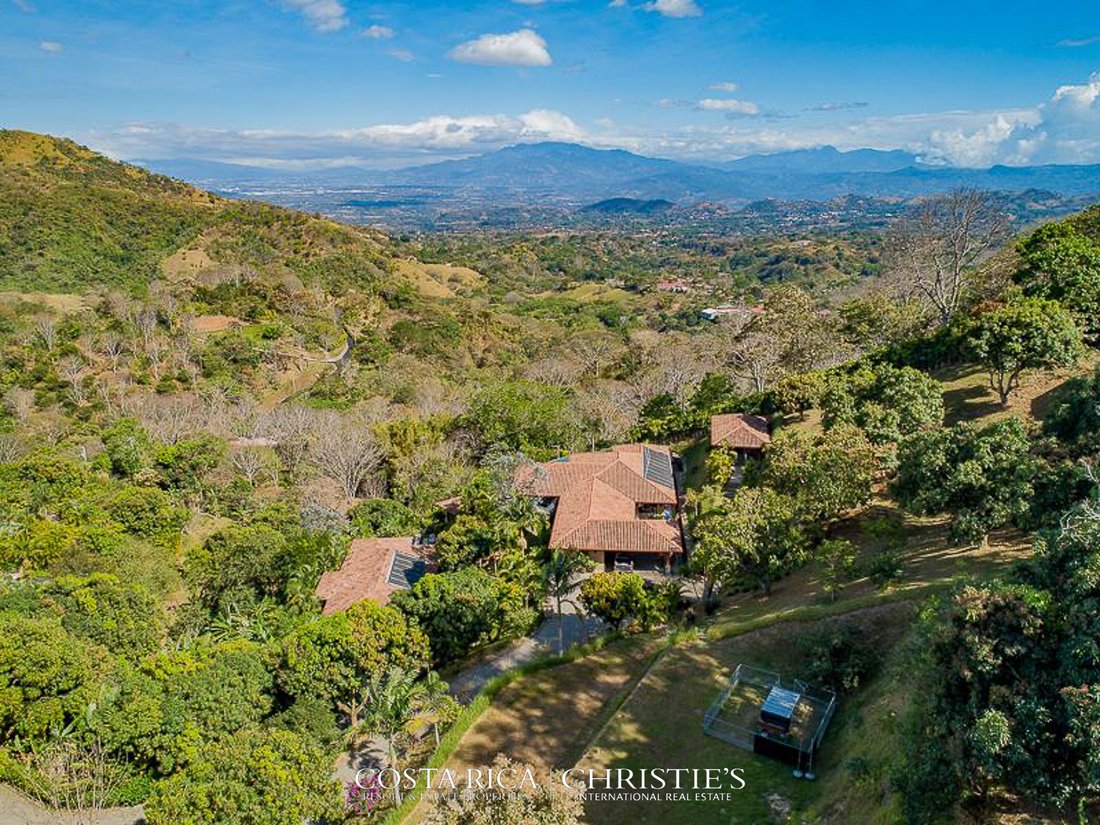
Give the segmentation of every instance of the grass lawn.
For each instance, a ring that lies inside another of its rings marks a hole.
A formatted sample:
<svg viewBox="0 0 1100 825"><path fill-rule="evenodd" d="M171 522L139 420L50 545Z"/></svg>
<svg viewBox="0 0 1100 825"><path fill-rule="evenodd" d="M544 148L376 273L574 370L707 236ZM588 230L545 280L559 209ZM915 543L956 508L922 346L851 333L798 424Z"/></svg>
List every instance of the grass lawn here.
<svg viewBox="0 0 1100 825"><path fill-rule="evenodd" d="M1050 371L1024 373L1020 387L1010 399L1009 407L1002 409L994 392L989 388L988 375L982 368L972 365L963 365L941 369L934 376L943 383L946 421L950 425L960 421L980 419L989 420L1010 415L1039 420L1048 412L1056 390L1071 378L1089 374L1100 364L1100 351L1089 348L1075 367Z"/></svg>
<svg viewBox="0 0 1100 825"><path fill-rule="evenodd" d="M823 785L793 778L789 766L754 754L702 733L703 712L723 688L733 668L740 662L781 673L786 681L797 677L804 664L805 648L801 641L827 624L843 624L862 629L867 644L883 656L898 641L911 620L913 606L903 603L865 609L839 618L807 623L785 623L710 643L698 642L676 646L660 659L580 761L580 768L643 768L647 767L742 768L747 788L737 792L733 802L703 801L641 801L591 802L586 806L587 820L593 823L739 823L787 822L788 817L810 810ZM822 772L835 771L843 752L830 746L840 730L851 724L855 714L845 712L842 707L825 738L819 765Z"/></svg>
<svg viewBox="0 0 1100 825"><path fill-rule="evenodd" d="M764 597L757 592L739 594L728 599L712 622L709 634L715 637L788 614L792 617L804 617L815 612L851 609L884 601L918 597L968 578L985 578L1026 556L1031 550L1031 538L1020 530L1008 529L995 531L984 545L976 546L956 546L948 538L949 520L945 517L918 517L906 514L888 499L879 497L869 506L861 518L851 520L837 527L833 534L856 544L859 561L864 562L884 551L887 542L872 533L868 524L877 519L900 519L903 549L900 555L902 578L884 590L864 576L848 583L833 604L824 590L820 566L813 562L775 583L770 596Z"/></svg>
<svg viewBox="0 0 1100 825"><path fill-rule="evenodd" d="M550 768L572 767L581 756L589 743L667 642L654 636L621 639L577 661L543 670L520 678L503 689L462 738L445 766L453 770L489 766L499 752L519 761ZM406 821L417 822L427 813L427 804L421 804Z"/></svg>

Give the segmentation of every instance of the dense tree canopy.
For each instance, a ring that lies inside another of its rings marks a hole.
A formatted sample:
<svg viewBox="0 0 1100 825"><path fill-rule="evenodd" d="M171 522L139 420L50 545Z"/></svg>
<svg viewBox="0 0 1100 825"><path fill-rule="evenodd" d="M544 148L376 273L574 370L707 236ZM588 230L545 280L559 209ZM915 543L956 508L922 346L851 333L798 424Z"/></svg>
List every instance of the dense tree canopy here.
<svg viewBox="0 0 1100 825"><path fill-rule="evenodd" d="M1031 453L1032 446L1026 429L1019 419L1011 417L980 427L968 424L917 433L902 443L899 449L898 472L893 491L905 508L921 514L949 513L953 516L952 535L959 540L979 540L994 528L1024 520L1028 514L1040 463Z"/></svg>
<svg viewBox="0 0 1100 825"><path fill-rule="evenodd" d="M824 421L827 427L843 424L857 425L875 445L896 443L906 436L923 428L941 426L944 414L942 388L937 380L925 373L910 367L897 367L884 363L870 364L862 362L850 372L834 375L823 398Z"/></svg>

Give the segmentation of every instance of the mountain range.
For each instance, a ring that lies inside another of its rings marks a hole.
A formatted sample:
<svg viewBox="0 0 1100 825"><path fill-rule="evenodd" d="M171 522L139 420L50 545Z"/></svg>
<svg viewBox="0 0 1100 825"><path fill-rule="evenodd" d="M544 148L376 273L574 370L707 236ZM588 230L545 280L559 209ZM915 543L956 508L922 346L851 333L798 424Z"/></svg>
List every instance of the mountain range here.
<svg viewBox="0 0 1100 825"><path fill-rule="evenodd" d="M512 146L473 157L387 171L345 167L309 173L291 173L197 159L137 160L151 170L216 189L260 185L340 187L362 185L380 188L415 188L445 195L492 193L495 203L538 203L547 198L582 203L617 198L670 201L682 205L704 201L737 204L765 198L824 201L850 194L882 198L910 198L963 186L1011 192L1039 189L1070 197L1100 192L1100 165L1060 165L975 169L930 165L909 152L866 149L839 151L832 146L745 157L713 166L647 157L619 149L595 149L577 144L548 142Z"/></svg>

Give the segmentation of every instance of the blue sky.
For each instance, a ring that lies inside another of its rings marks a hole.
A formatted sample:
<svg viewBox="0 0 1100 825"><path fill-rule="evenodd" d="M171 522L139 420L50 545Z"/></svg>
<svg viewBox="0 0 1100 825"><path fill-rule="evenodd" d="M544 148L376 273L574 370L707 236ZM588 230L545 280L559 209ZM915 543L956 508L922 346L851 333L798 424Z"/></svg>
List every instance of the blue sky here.
<svg viewBox="0 0 1100 825"><path fill-rule="evenodd" d="M1100 4L1079 2L811 2L807 0L524 0L365 2L354 0L184 0L140 3L97 0L0 0L0 125L67 135L123 159L189 157L295 168L353 163L383 167L471 155L519 141L558 139L689 160L723 160L750 153L823 145L909 149L932 161L972 166L996 163L1100 162Z"/></svg>

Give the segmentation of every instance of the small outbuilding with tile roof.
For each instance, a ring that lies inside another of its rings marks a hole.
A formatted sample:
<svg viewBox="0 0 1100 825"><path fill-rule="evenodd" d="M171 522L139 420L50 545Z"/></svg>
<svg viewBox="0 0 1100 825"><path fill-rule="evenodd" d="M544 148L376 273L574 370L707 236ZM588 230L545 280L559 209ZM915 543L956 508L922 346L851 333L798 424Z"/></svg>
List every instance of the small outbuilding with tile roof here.
<svg viewBox="0 0 1100 825"><path fill-rule="evenodd" d="M767 419L761 416L742 413L719 414L711 417L710 437L711 447L729 447L746 457L758 457L771 442L770 428Z"/></svg>
<svg viewBox="0 0 1100 825"><path fill-rule="evenodd" d="M435 569L431 546L422 544L418 537L362 538L352 541L347 555L339 569L323 573L315 593L323 603L323 614L328 615L344 610L361 601L370 599L385 605L394 592L411 587L427 573Z"/></svg>

